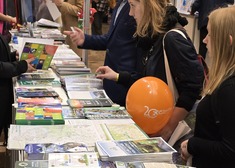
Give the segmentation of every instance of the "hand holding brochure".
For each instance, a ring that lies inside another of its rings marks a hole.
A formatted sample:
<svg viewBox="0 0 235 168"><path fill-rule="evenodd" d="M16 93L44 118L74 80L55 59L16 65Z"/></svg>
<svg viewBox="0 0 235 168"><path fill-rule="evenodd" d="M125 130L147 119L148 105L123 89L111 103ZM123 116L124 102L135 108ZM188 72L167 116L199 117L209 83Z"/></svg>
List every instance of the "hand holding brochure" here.
<svg viewBox="0 0 235 168"><path fill-rule="evenodd" d="M32 64L34 68L39 69L47 70L49 68L54 55L58 47L58 46L43 44L36 43L32 43L26 42L23 49L20 59L21 60L25 60L33 57L36 59L30 64Z"/></svg>

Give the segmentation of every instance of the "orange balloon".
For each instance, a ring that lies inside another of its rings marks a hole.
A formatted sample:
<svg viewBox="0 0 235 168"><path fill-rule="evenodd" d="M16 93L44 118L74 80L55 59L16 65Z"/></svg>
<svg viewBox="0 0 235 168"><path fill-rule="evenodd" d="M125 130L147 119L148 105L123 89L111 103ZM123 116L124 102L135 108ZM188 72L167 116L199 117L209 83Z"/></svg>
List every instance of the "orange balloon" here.
<svg viewBox="0 0 235 168"><path fill-rule="evenodd" d="M161 130L167 123L171 116L173 112L174 106L174 101L173 96L167 84L161 80L155 77L143 77L135 82L130 88L127 94L126 101L126 108L129 113L133 118L136 124L141 128L148 134L154 134Z"/></svg>

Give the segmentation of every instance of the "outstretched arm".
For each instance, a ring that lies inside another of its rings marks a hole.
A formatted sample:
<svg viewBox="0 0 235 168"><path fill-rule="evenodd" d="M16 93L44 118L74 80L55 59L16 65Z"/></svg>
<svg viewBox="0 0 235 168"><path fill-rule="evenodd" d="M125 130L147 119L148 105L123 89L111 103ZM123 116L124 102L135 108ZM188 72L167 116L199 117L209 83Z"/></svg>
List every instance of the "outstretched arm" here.
<svg viewBox="0 0 235 168"><path fill-rule="evenodd" d="M66 35L70 36L70 38L73 43L78 46L82 46L84 44L85 38L84 32L80 29L76 27L73 27L73 30L69 31L64 31L63 33Z"/></svg>

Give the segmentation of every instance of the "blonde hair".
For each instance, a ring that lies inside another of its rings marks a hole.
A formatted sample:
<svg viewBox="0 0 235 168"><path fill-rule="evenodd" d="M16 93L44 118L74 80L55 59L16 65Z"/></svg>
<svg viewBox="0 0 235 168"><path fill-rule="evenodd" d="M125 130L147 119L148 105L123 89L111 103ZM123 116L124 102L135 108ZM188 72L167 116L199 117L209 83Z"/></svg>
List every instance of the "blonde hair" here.
<svg viewBox="0 0 235 168"><path fill-rule="evenodd" d="M234 6L232 7L224 8L220 8L212 12L209 16L209 20L208 24L210 25L210 31L211 53L212 61L210 70L209 75L209 80L207 84L204 88L202 94L203 95L208 94L212 94L213 91L220 86L223 81L232 75L235 74L235 30L235 8ZM230 40L230 35L232 38L232 43Z"/></svg>
<svg viewBox="0 0 235 168"><path fill-rule="evenodd" d="M162 23L164 19L165 13L165 9L169 1L170 0L136 0L139 1L143 5L144 13L142 17L142 21L137 25L137 29L135 35L137 35L141 37L145 37L149 35L149 31L151 30L151 37L152 37L157 34L163 32L162 28L161 30Z"/></svg>

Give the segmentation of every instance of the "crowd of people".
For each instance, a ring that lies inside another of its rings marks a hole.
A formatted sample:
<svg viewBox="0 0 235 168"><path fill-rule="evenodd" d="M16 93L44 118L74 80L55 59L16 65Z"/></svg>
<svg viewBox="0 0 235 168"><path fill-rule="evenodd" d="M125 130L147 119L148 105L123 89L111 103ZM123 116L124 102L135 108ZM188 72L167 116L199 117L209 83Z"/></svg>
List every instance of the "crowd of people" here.
<svg viewBox="0 0 235 168"><path fill-rule="evenodd" d="M67 37L67 43L78 49L106 50L105 63L96 70L97 78L103 79L103 87L109 97L116 103L125 106L127 91L135 81L146 76L152 76L160 79L169 84L166 68L166 60L168 63L173 83L178 93L173 113L169 121L164 128L160 131L150 135L151 137L160 136L167 140L169 139L179 122L184 119L191 111L198 99L200 101L196 109L196 119L194 135L188 139L182 142L180 151L182 159L186 160L192 157L192 166L199 167L235 167L235 136L232 131L235 118L233 106L233 102L235 97L233 90L235 86L235 45L234 41L235 35L235 6L228 7L228 4L234 3L234 0L221 2L214 6L206 13L201 12L205 1L196 0L192 6L191 14L199 9L199 21L202 17L207 20L203 25L207 30L206 35L200 35L205 46L212 63L209 70L207 83L204 82L204 72L202 64L198 60L198 54L193 44L184 27L188 24L187 19L181 16L174 5L168 0L118 0L116 5L113 11L109 29L106 34L99 33L91 35L85 33L77 27L77 12L82 9L83 1L79 0L73 1L53 0L62 14L63 32ZM11 106L13 102L12 82L11 78L27 71L32 71L36 70L30 64L32 59L24 61L16 61L15 56L11 56L8 45L0 35L0 48L2 55L0 58L0 88L2 95L0 101L2 109L0 115L0 131L10 126ZM205 57L204 53L199 49L199 53ZM74 31L69 30L71 26L74 27ZM164 50L167 59L164 58ZM96 0L95 3L102 2ZM222 6L225 8L217 8Z"/></svg>

